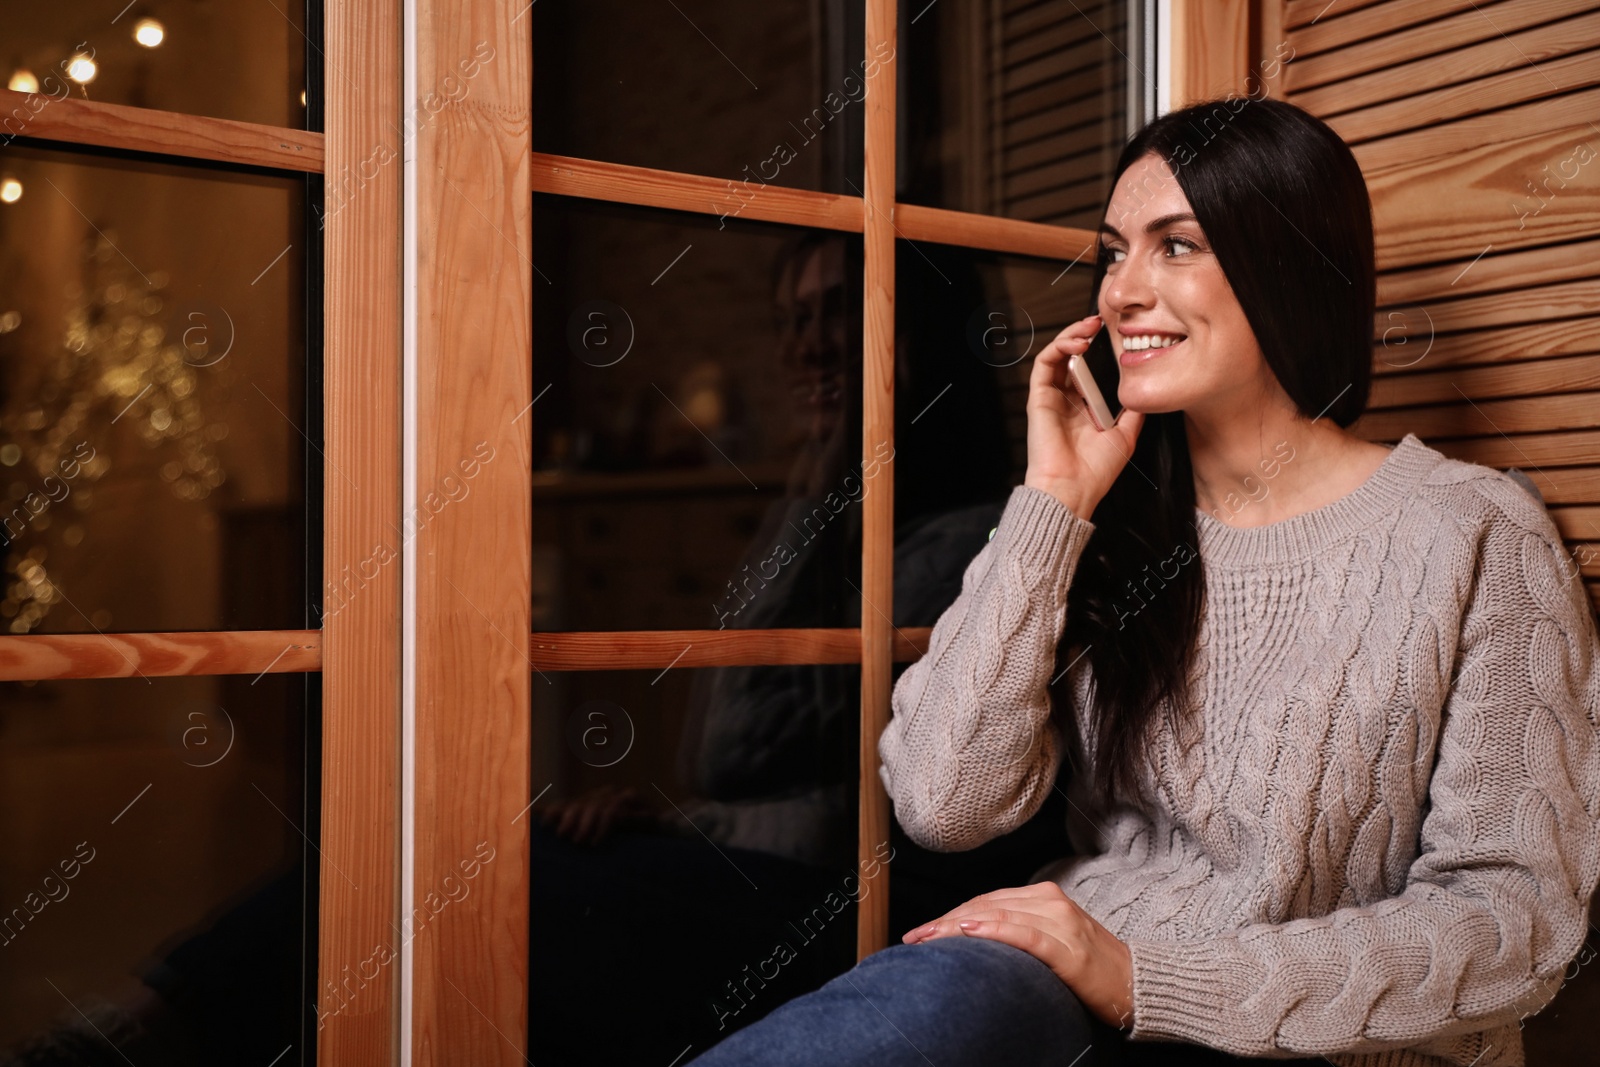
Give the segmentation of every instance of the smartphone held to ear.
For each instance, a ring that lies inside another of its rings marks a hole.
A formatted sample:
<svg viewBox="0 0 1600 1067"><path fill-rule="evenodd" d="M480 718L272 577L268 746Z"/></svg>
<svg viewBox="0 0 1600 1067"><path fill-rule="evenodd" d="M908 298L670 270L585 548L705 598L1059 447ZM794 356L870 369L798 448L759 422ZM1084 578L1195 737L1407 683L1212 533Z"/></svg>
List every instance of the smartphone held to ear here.
<svg viewBox="0 0 1600 1067"><path fill-rule="evenodd" d="M1103 328L1095 334L1084 354L1069 356L1067 367L1068 373L1080 394L1085 398L1092 419L1099 430L1106 431L1112 427L1121 411L1121 404L1118 398L1120 372L1107 330Z"/></svg>

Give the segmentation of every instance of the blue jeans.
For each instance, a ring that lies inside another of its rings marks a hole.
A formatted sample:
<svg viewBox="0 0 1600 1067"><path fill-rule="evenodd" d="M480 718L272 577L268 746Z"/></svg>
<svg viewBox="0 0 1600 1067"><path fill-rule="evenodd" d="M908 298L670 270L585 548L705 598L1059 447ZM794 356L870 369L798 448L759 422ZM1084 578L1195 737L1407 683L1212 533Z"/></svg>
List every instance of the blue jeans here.
<svg viewBox="0 0 1600 1067"><path fill-rule="evenodd" d="M812 992L787 1001L757 1021L737 1031L682 1067L1063 1067L1107 1067L1111 1065L1228 1064L1266 1061L1235 1057L1208 1047L1178 1042L1133 1041L1089 1012L1047 965L1021 949L986 938L950 936L918 944L896 944L872 954ZM1326 1064L1319 1059L1270 1061L1276 1064Z"/></svg>

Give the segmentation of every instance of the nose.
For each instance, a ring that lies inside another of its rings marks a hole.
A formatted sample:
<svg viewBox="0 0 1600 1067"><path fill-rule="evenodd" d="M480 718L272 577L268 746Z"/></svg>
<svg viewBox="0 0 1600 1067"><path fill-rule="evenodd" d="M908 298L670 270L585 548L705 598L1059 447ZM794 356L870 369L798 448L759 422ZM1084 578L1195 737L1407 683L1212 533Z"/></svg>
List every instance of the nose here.
<svg viewBox="0 0 1600 1067"><path fill-rule="evenodd" d="M1106 307L1120 317L1135 309L1153 307L1155 300L1151 271L1145 256L1129 255L1117 264L1115 270L1107 273L1102 284L1101 295Z"/></svg>
<svg viewBox="0 0 1600 1067"><path fill-rule="evenodd" d="M801 362L808 340L807 335L809 331L805 321L806 317L804 310L798 307L784 309L778 316L778 343L785 362Z"/></svg>
<svg viewBox="0 0 1600 1067"><path fill-rule="evenodd" d="M798 338L800 349L804 363L808 366L820 365L824 360L825 340L821 316L813 313L809 315L806 323Z"/></svg>

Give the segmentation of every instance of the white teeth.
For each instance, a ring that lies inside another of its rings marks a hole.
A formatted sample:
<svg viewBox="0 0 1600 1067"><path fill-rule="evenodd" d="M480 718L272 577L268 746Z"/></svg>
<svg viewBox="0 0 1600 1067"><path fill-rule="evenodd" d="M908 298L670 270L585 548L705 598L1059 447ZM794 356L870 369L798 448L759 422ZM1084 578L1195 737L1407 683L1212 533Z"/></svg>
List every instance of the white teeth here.
<svg viewBox="0 0 1600 1067"><path fill-rule="evenodd" d="M1154 348L1162 348L1169 347L1183 340L1183 336L1171 335L1134 335L1123 338L1123 349L1129 351L1136 351Z"/></svg>

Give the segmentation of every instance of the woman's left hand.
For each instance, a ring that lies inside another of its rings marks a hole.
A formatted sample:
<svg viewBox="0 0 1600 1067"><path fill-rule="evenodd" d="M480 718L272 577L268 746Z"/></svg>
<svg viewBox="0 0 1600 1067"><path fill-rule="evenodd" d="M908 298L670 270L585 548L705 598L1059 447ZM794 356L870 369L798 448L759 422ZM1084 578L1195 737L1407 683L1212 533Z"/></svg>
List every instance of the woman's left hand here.
<svg viewBox="0 0 1600 1067"><path fill-rule="evenodd" d="M1078 997L1085 1007L1111 1026L1125 1029L1132 1021L1132 964L1130 948L1070 899L1055 882L1046 881L1024 887L1006 888L978 896L933 922L908 932L901 940L909 944L950 936L984 937L1020 948L1044 962Z"/></svg>

